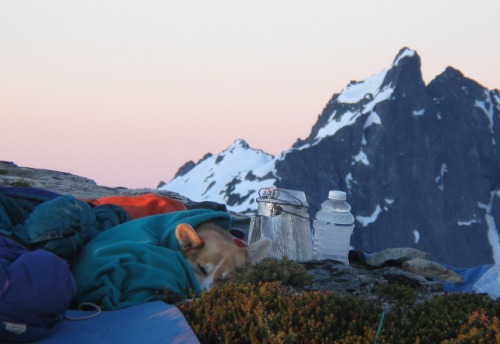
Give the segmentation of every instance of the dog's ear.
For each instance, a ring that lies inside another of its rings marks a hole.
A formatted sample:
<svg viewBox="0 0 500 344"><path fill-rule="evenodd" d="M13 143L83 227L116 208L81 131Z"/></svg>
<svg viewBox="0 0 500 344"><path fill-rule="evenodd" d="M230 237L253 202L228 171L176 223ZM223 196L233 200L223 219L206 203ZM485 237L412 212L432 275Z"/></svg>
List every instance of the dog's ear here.
<svg viewBox="0 0 500 344"><path fill-rule="evenodd" d="M203 246L203 242L197 234L195 230L190 225L185 223L180 223L176 228L176 237L183 253L188 253L190 250L197 249Z"/></svg>
<svg viewBox="0 0 500 344"><path fill-rule="evenodd" d="M268 256L269 253L271 249L272 243L273 242L269 239L265 238L258 241L252 244L246 248L248 255L249 260L251 264L258 262Z"/></svg>

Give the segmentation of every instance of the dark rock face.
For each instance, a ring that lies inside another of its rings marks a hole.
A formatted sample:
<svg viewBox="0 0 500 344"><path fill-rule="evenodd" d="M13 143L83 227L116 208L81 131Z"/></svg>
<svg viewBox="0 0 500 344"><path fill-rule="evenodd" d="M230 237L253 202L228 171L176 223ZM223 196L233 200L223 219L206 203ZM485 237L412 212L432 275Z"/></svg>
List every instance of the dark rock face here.
<svg viewBox="0 0 500 344"><path fill-rule="evenodd" d="M493 263L493 253L487 231L500 229L500 223L488 225L486 218L489 214L494 221L500 219L499 203L500 175L500 96L498 90L489 91L473 80L465 78L460 72L450 67L426 86L422 80L419 56L404 49L397 56L394 64L387 72L379 90L390 87L392 95L378 102L369 94L357 103L341 103L337 94L329 102L306 140L297 142L292 150L276 163L276 173L279 178L278 187L305 191L311 207L309 213L313 216L332 189L345 190L357 221L351 244L355 249L373 252L389 247L413 247L430 253L430 259L458 267L467 267ZM342 127L333 135L318 140L317 135L321 129L349 112L358 116L352 124ZM379 123L370 124L370 117L378 115Z"/></svg>

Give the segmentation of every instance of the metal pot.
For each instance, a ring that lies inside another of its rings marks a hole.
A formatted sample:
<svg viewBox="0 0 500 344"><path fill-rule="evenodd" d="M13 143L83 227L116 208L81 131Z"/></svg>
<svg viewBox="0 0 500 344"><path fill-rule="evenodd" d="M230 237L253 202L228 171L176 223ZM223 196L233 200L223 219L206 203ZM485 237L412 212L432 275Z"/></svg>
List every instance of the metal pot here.
<svg viewBox="0 0 500 344"><path fill-rule="evenodd" d="M250 222L249 235L249 242L250 244L264 238L272 239L272 245L270 256L280 259L285 256L292 260L301 261L307 261L312 259L312 250L311 227L308 212L308 204L304 192L300 191L275 188L264 188L259 191L258 206L258 215L253 215Z"/></svg>

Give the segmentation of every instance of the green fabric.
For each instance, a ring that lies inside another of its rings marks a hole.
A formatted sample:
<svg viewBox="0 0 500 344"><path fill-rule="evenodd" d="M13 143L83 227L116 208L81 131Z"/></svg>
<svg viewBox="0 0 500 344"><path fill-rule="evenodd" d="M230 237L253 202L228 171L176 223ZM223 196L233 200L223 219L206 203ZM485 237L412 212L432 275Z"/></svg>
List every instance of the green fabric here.
<svg viewBox="0 0 500 344"><path fill-rule="evenodd" d="M24 189L4 187L0 187L0 230L4 230L4 234L11 235L10 230L15 226L23 223L28 217L31 212L39 205L46 201L50 200L49 196L38 195L29 191L23 192Z"/></svg>
<svg viewBox="0 0 500 344"><path fill-rule="evenodd" d="M92 208L85 202L77 199L71 194L54 198L35 207L24 222L11 228L10 232L25 245L31 248L42 248L55 254L69 262L73 262L86 243L101 232L118 225L131 219L122 208L112 205L103 205Z"/></svg>
<svg viewBox="0 0 500 344"><path fill-rule="evenodd" d="M202 209L196 209L146 217L131 221L107 230L99 234L86 245L80 254L73 269L73 273L78 286L77 303L90 302L99 305L106 310L119 309L137 304L161 299L166 288L173 293L189 297L190 290L199 295L201 291L195 275L182 254L177 240L175 236L175 229L179 223L187 223L194 226L207 221L215 222L229 230L231 219L228 213Z"/></svg>

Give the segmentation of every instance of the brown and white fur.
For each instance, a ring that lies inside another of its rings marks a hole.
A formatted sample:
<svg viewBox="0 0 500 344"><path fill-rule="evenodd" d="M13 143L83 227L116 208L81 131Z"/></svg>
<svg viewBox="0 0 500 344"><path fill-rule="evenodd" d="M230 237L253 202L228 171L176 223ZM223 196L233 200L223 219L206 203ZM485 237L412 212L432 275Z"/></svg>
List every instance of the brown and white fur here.
<svg viewBox="0 0 500 344"><path fill-rule="evenodd" d="M260 240L246 247L238 247L228 231L211 222L205 222L198 226L196 230L189 225L184 223L180 224L176 227L176 236L184 256L192 268L196 275L201 289L208 290L211 288L213 283L222 278L230 277L231 273L238 267L243 266L246 262L255 263L261 260L267 256L271 248L271 240L267 239Z"/></svg>

